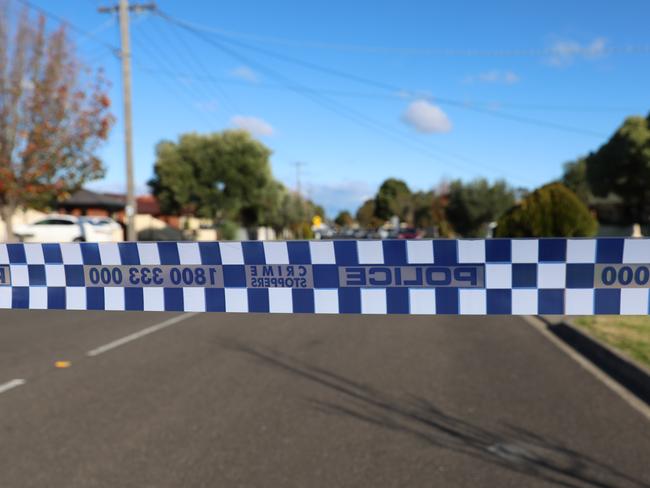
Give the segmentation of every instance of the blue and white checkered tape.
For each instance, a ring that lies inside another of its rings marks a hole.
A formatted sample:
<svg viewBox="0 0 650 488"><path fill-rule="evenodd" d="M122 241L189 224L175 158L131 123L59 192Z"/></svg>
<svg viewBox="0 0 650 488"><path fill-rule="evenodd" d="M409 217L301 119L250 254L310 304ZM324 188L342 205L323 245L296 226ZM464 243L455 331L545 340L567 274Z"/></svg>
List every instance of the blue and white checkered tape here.
<svg viewBox="0 0 650 488"><path fill-rule="evenodd" d="M314 313L410 314L556 314L579 315L604 314L649 314L650 239L616 238L580 239L549 238L545 239L411 240L360 240L211 242L0 244L0 308L29 309Z"/></svg>

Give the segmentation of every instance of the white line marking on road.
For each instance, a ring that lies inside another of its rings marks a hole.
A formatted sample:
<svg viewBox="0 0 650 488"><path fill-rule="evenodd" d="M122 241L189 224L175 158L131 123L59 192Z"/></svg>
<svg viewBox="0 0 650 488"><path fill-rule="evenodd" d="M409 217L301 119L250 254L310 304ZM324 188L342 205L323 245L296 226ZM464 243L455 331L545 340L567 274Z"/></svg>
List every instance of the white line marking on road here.
<svg viewBox="0 0 650 488"><path fill-rule="evenodd" d="M620 397L629 405L650 421L650 408L641 400L605 373L598 367L552 333L541 319L531 316L522 316L522 318L537 330L556 346L577 362L581 366L587 371L599 380Z"/></svg>
<svg viewBox="0 0 650 488"><path fill-rule="evenodd" d="M6 383L0 385L0 394L4 393L14 388L24 385L27 382L23 379L14 379Z"/></svg>
<svg viewBox="0 0 650 488"><path fill-rule="evenodd" d="M111 350L131 342L185 320L186 320L198 314L198 312L188 313L177 316L139 331L98 347L87 352L86 355L92 357L97 356Z"/></svg>

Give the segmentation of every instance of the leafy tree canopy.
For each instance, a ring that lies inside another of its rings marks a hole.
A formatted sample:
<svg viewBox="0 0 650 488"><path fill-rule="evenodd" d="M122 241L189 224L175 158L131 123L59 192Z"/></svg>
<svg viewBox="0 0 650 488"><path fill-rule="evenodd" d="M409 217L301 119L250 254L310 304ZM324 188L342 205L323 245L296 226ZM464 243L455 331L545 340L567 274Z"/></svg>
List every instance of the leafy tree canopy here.
<svg viewBox="0 0 650 488"><path fill-rule="evenodd" d="M389 178L383 182L379 189L375 198L375 206L374 215L379 219L385 221L396 215L403 221L410 221L412 217L412 197L410 189L404 181L393 178Z"/></svg>
<svg viewBox="0 0 650 488"><path fill-rule="evenodd" d="M583 202L570 190L560 183L551 183L534 191L499 219L495 234L496 237L582 237L593 236L597 229L597 222Z"/></svg>
<svg viewBox="0 0 650 488"><path fill-rule="evenodd" d="M335 219L335 222L338 226L343 227L349 227L354 223L354 219L350 213L349 211L345 210L340 212L339 213Z"/></svg>
<svg viewBox="0 0 650 488"><path fill-rule="evenodd" d="M604 145L586 158L586 178L595 195L603 197L607 196L610 192L621 197L625 207L625 217L629 223L650 223L650 115L646 118L637 116L627 118L622 125Z"/></svg>

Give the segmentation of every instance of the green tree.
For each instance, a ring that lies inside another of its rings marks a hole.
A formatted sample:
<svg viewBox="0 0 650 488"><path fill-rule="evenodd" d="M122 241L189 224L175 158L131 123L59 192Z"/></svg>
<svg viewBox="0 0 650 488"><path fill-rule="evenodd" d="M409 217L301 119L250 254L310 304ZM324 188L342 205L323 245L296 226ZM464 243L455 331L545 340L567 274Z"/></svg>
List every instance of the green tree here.
<svg viewBox="0 0 650 488"><path fill-rule="evenodd" d="M577 160L565 163L563 167L564 171L561 181L565 186L574 192L583 203L588 204L592 198L591 190L587 178L587 165L585 157Z"/></svg>
<svg viewBox="0 0 650 488"><path fill-rule="evenodd" d="M107 95L107 84L100 72L94 72L84 67L78 58L64 27L48 32L43 15L36 20L30 18L27 8L21 12L13 29L9 27L10 5L8 1L0 1L0 214L6 226L7 240L13 240L12 217L18 206L44 207L76 190L86 182L103 176L104 168L96 153L100 144L107 138L113 119L109 111L110 101Z"/></svg>
<svg viewBox="0 0 650 488"><path fill-rule="evenodd" d="M356 219L360 226L367 228L373 228L377 227L381 224L375 216L375 199L368 199L360 206L356 213Z"/></svg>
<svg viewBox="0 0 650 488"><path fill-rule="evenodd" d="M551 183L534 191L499 219L495 233L495 237L582 237L593 236L597 229L597 222L583 202L570 190L560 183Z"/></svg>
<svg viewBox="0 0 650 488"><path fill-rule="evenodd" d="M259 141L253 139L247 131L231 130L218 133L203 135L193 133L182 135L177 142L163 141L157 145L153 179L149 183L164 212L175 214L189 213L212 219L219 214L224 218L237 221L246 227L258 225L276 218L268 208L274 209L282 201L282 191L273 179L269 162L271 151Z"/></svg>
<svg viewBox="0 0 650 488"><path fill-rule="evenodd" d="M379 189L375 198L375 206L374 215L379 219L385 221L396 215L403 221L412 221L412 195L410 189L404 181L393 178L389 178L383 182Z"/></svg>
<svg viewBox="0 0 650 488"><path fill-rule="evenodd" d="M349 211L345 210L340 212L334 220L337 225L341 227L349 227L354 223L354 219L350 213Z"/></svg>
<svg viewBox="0 0 650 488"><path fill-rule="evenodd" d="M623 201L627 223L650 223L650 115L646 118L636 116L627 118L622 125L604 145L586 158L586 176L593 193L597 196L604 197L611 193L620 196Z"/></svg>
<svg viewBox="0 0 650 488"><path fill-rule="evenodd" d="M484 179L479 179L466 184L459 180L453 181L449 186L448 204L446 208L446 216L456 232L467 237L477 237L484 236L489 223L496 220L505 212L515 204L515 192L503 181L498 181L491 185Z"/></svg>

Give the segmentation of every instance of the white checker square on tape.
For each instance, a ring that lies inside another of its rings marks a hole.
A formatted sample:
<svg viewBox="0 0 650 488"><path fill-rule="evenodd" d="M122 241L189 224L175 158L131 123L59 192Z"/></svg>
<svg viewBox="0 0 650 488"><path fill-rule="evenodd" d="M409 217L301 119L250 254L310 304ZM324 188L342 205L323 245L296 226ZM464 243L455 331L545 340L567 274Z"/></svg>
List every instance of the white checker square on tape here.
<svg viewBox="0 0 650 488"><path fill-rule="evenodd" d="M22 286L29 286L29 280L28 265L10 265L11 285L15 287Z"/></svg>
<svg viewBox="0 0 650 488"><path fill-rule="evenodd" d="M590 315L594 313L594 289L565 289L565 301L564 310L566 315Z"/></svg>
<svg viewBox="0 0 650 488"><path fill-rule="evenodd" d="M86 310L87 306L86 291L86 287L66 287L65 291L66 301L66 309L71 310Z"/></svg>
<svg viewBox="0 0 650 488"><path fill-rule="evenodd" d="M117 243L108 242L98 243L100 258L102 265L121 265L122 263L118 245Z"/></svg>
<svg viewBox="0 0 650 488"><path fill-rule="evenodd" d="M121 311L125 310L125 292L123 287L104 287L104 306L105 310Z"/></svg>
<svg viewBox="0 0 650 488"><path fill-rule="evenodd" d="M29 309L47 309L48 301L47 287L29 287Z"/></svg>
<svg viewBox="0 0 650 488"><path fill-rule="evenodd" d="M221 255L222 264L231 265L240 265L244 264L243 250L240 242L220 242L219 247Z"/></svg>
<svg viewBox="0 0 650 488"><path fill-rule="evenodd" d="M411 264L425 264L434 263L434 257L433 242L428 240L406 240L407 254L407 262Z"/></svg>
<svg viewBox="0 0 650 488"><path fill-rule="evenodd" d="M225 288L225 306L226 312L236 312L243 313L248 312L248 297L247 290L242 288Z"/></svg>
<svg viewBox="0 0 650 488"><path fill-rule="evenodd" d="M380 264L384 263L383 246L382 241L369 240L367 241L358 241L357 244L358 259L360 264Z"/></svg>
<svg viewBox="0 0 650 488"><path fill-rule="evenodd" d="M538 289L558 289L565 288L566 284L566 264L562 263L540 263L537 267L538 269L537 276Z"/></svg>
<svg viewBox="0 0 650 488"><path fill-rule="evenodd" d="M459 289L459 313L462 315L482 315L486 314L486 304L487 306L486 290L482 289Z"/></svg>
<svg viewBox="0 0 650 488"><path fill-rule="evenodd" d="M625 239L624 244L623 263L650 263L650 239L636 239L632 238L630 239Z"/></svg>
<svg viewBox="0 0 650 488"><path fill-rule="evenodd" d="M337 314L339 311L339 307L338 290L334 289L314 289L314 303L315 313L330 314Z"/></svg>
<svg viewBox="0 0 650 488"><path fill-rule="evenodd" d="M160 257L158 247L156 243L144 243L138 242L137 245L140 263L142 265L156 265L160 264Z"/></svg>
<svg viewBox="0 0 650 488"><path fill-rule="evenodd" d="M206 310L205 291L203 288L195 287L188 287L183 289L183 296L184 310L188 312L203 312Z"/></svg>
<svg viewBox="0 0 650 488"><path fill-rule="evenodd" d="M538 290L534 289L513 289L511 296L511 306L512 314L521 315L534 315L538 314Z"/></svg>
<svg viewBox="0 0 650 488"><path fill-rule="evenodd" d="M620 311L621 315L647 315L649 312L649 295L650 291L646 288L631 288L629 289L621 289Z"/></svg>
<svg viewBox="0 0 650 488"><path fill-rule="evenodd" d="M595 263L596 255L596 239L567 239L567 248L566 263Z"/></svg>
<svg viewBox="0 0 650 488"><path fill-rule="evenodd" d="M539 250L538 241L535 239L513 239L511 242L511 263L537 263L539 258Z"/></svg>
<svg viewBox="0 0 650 488"><path fill-rule="evenodd" d="M486 258L485 249L485 240L458 240L458 263L484 263Z"/></svg>
<svg viewBox="0 0 650 488"><path fill-rule="evenodd" d="M12 295L13 295L11 287L6 287L2 286L4 287L0 287L0 309L12 309L12 300L13 302Z"/></svg>
<svg viewBox="0 0 650 488"><path fill-rule="evenodd" d="M9 263L9 259L8 252L6 244L0 244L0 264L7 264Z"/></svg>
<svg viewBox="0 0 650 488"><path fill-rule="evenodd" d="M334 246L333 241L309 241L309 245L312 264L336 264Z"/></svg>
<svg viewBox="0 0 650 488"><path fill-rule="evenodd" d="M164 288L154 287L149 288L145 287L143 290L143 306L144 310L149 311L165 311L164 300Z"/></svg>
<svg viewBox="0 0 650 488"><path fill-rule="evenodd" d="M435 314L436 312L435 289L427 289L413 288L409 290L409 308L411 314Z"/></svg>
<svg viewBox="0 0 650 488"><path fill-rule="evenodd" d="M293 313L292 288L269 288L269 311L272 313Z"/></svg>
<svg viewBox="0 0 650 488"><path fill-rule="evenodd" d="M264 241L263 244L266 264L289 264L288 248L286 242L274 242Z"/></svg>
<svg viewBox="0 0 650 488"><path fill-rule="evenodd" d="M64 265L56 264L45 264L45 277L47 286L66 286L66 281L65 270Z"/></svg>
<svg viewBox="0 0 650 488"><path fill-rule="evenodd" d="M371 289L362 289L360 290L361 306L361 313L366 314L387 314L387 305L386 290L381 288Z"/></svg>
<svg viewBox="0 0 650 488"><path fill-rule="evenodd" d="M44 255L43 251L42 244L34 243L25 243L24 246L25 255L27 264L44 264Z"/></svg>
<svg viewBox="0 0 650 488"><path fill-rule="evenodd" d="M178 243L177 247L179 256L179 260L181 265L201 265L201 255L199 245L198 243L193 243L181 242L183 243Z"/></svg>
<svg viewBox="0 0 650 488"><path fill-rule="evenodd" d="M83 259L79 243L60 243L60 248L62 256L63 264L67 264L78 265L83 264Z"/></svg>
<svg viewBox="0 0 650 488"><path fill-rule="evenodd" d="M495 289L508 289L512 288L512 264L495 264L489 263L485 265L485 284L486 288Z"/></svg>

